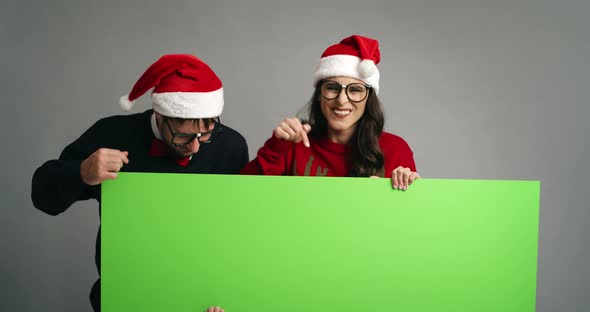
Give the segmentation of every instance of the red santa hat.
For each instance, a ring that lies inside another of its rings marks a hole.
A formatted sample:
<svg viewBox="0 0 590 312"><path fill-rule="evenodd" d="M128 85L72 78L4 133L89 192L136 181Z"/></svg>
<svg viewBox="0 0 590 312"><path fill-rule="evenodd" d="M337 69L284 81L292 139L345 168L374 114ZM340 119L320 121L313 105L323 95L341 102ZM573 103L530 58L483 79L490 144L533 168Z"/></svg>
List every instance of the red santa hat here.
<svg viewBox="0 0 590 312"><path fill-rule="evenodd" d="M315 86L318 81L325 78L340 76L352 77L361 80L372 87L377 94L379 90L379 79L380 75L376 65L380 60L379 42L374 39L358 35L353 35L344 39L339 43L331 46L326 49L322 55L320 61L315 70L313 82Z"/></svg>
<svg viewBox="0 0 590 312"><path fill-rule="evenodd" d="M128 112L134 104L135 100L154 87L152 95L152 103L154 111L166 116L186 119L209 118L220 116L224 105L222 82L208 65L195 56L186 54L172 54L163 56L147 69L135 84L130 93L120 98L121 107Z"/></svg>

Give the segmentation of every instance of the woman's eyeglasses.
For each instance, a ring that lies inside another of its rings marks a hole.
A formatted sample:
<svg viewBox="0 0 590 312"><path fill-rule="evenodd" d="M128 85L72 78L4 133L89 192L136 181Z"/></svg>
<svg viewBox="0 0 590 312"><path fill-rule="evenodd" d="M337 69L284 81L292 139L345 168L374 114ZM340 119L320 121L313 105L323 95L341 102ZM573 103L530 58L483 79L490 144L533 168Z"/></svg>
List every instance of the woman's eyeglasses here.
<svg viewBox="0 0 590 312"><path fill-rule="evenodd" d="M321 96L328 100L332 100L337 98L344 89L349 101L356 103L360 102L366 99L369 93L371 86L361 83L351 83L347 85L341 84L335 81L329 80L324 80L321 84Z"/></svg>

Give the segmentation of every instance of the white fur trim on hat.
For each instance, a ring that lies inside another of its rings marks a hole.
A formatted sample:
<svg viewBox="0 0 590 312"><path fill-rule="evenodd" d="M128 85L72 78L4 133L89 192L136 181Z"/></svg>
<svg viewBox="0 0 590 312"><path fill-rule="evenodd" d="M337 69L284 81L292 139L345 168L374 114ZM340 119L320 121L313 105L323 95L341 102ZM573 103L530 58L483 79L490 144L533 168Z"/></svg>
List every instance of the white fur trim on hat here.
<svg viewBox="0 0 590 312"><path fill-rule="evenodd" d="M153 93L152 98L153 109L162 115L170 117L189 119L204 118L211 118L220 116L222 112L224 104L223 95L223 87L217 90L210 92L175 92Z"/></svg>
<svg viewBox="0 0 590 312"><path fill-rule="evenodd" d="M331 77L342 76L352 77L360 80L371 86L377 95L379 91L379 82L380 74L378 69L372 60L363 60L363 62L356 56L341 54L343 55L333 55L321 58L319 63L314 73L314 86L319 80Z"/></svg>
<svg viewBox="0 0 590 312"><path fill-rule="evenodd" d="M359 69L359 74L363 77L371 77L377 68L374 62L374 61L367 59L361 61L358 67Z"/></svg>

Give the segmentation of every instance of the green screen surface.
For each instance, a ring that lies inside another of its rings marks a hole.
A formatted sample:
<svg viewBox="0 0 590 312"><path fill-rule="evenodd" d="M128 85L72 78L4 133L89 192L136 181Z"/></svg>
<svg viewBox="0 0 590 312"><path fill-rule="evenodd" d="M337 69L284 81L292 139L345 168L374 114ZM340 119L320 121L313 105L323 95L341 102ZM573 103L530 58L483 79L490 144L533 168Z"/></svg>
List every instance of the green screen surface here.
<svg viewBox="0 0 590 312"><path fill-rule="evenodd" d="M136 311L204 311L208 306L219 305L228 312L303 311L535 311L535 304L540 182L534 181L445 180L419 179L405 192L392 189L390 179L122 173L116 179L102 184L102 308L103 312Z"/></svg>

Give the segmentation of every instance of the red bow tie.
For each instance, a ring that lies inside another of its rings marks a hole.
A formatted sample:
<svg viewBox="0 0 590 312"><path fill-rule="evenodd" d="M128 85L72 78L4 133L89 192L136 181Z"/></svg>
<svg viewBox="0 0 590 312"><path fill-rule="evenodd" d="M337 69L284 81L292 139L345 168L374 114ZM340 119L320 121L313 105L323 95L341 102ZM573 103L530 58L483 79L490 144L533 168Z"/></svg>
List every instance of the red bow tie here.
<svg viewBox="0 0 590 312"><path fill-rule="evenodd" d="M173 157L177 164L181 166L186 167L190 161L191 157L179 157L162 141L154 137L149 151L149 155L153 157L168 156Z"/></svg>

